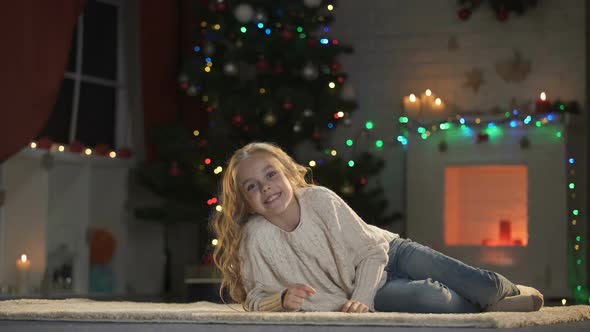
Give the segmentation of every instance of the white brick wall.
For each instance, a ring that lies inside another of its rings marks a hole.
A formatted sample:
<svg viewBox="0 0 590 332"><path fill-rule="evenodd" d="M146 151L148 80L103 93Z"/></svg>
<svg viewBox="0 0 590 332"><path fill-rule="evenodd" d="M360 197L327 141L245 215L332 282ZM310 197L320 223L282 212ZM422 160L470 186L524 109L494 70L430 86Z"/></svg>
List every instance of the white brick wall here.
<svg viewBox="0 0 590 332"><path fill-rule="evenodd" d="M576 100L585 106L585 0L541 0L536 7L519 17L513 13L506 22L498 22L486 0L466 23L457 18L457 1L408 0L404 1L386 0L340 0L335 10L335 23L329 35L355 47L355 54L342 58L343 70L350 75L350 80L355 87L360 107L353 116L355 124L352 129L337 129L350 134L363 126L365 120L370 119L376 123L372 138L381 138L388 142L396 138L395 122L399 114L402 97L412 92L422 93L428 87L439 97L465 110L485 111L495 106L506 108L514 96L519 102L537 99L540 91L546 91L550 99ZM381 181L387 188L392 210L403 210L402 178L404 174L402 151L390 143L381 153L388 162ZM517 83L503 81L495 71L495 63L511 58L514 50L518 50L524 58L532 61L532 70L525 81ZM485 81L477 93L463 86L465 79L464 73L475 67L481 68ZM452 35L456 38L459 48L452 51L447 46ZM335 135L335 145L344 150L343 135Z"/></svg>

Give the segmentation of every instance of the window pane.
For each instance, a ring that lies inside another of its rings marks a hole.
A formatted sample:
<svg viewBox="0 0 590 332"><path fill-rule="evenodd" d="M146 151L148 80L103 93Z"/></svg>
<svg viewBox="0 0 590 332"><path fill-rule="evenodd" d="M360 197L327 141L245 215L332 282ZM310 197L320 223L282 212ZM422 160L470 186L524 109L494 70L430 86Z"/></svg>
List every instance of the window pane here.
<svg viewBox="0 0 590 332"><path fill-rule="evenodd" d="M52 138L56 142L67 144L69 141L69 134L71 118L73 95L73 90L74 84L73 80L68 79L64 79L62 83L57 101L49 118L43 129L37 137L37 138L45 136Z"/></svg>
<svg viewBox="0 0 590 332"><path fill-rule="evenodd" d="M78 27L76 24L76 27L74 31L71 39L71 43L69 56L68 63L66 71L73 72L75 72L76 68L77 43L77 39Z"/></svg>
<svg viewBox="0 0 590 332"><path fill-rule="evenodd" d="M80 104L78 114L78 122L76 136L84 145L91 146L101 143L114 148L115 107L116 95L116 88L82 82L80 90Z"/></svg>
<svg viewBox="0 0 590 332"><path fill-rule="evenodd" d="M82 71L84 75L89 75L109 79L116 80L117 62L117 7L109 4L102 3L95 1L89 1L86 9L84 13L83 52L83 66Z"/></svg>

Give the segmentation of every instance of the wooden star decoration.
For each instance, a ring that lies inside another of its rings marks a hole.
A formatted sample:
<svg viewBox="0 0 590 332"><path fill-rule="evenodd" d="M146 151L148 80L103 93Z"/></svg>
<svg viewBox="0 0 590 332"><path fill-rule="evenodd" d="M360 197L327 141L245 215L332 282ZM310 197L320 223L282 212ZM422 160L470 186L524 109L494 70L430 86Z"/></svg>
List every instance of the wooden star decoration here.
<svg viewBox="0 0 590 332"><path fill-rule="evenodd" d="M520 82L525 80L528 76L531 71L531 60L525 60L522 56L519 51L515 50L513 52L513 57L495 64L495 68L496 72L504 81L509 82Z"/></svg>
<svg viewBox="0 0 590 332"><path fill-rule="evenodd" d="M469 71L465 72L466 80L464 84L462 85L465 87L472 88L475 93L477 93L481 85L485 82L483 78L483 73L481 69L477 68L474 68Z"/></svg>

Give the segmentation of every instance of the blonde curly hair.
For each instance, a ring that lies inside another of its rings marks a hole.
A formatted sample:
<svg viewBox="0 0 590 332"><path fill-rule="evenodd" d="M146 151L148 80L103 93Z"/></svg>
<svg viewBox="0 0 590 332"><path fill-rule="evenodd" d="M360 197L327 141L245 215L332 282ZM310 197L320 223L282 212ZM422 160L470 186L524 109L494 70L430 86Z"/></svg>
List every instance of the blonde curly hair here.
<svg viewBox="0 0 590 332"><path fill-rule="evenodd" d="M211 220L211 226L218 240L218 244L213 253L214 262L221 272L222 276L220 291L222 298L224 289L228 289L230 297L238 303L244 304L247 295L243 285L241 274L242 264L239 253L242 229L248 220L249 208L237 183L237 169L240 162L255 154L264 153L277 160L282 171L290 182L294 189L311 186L305 179L308 169L294 161L290 156L279 147L271 143L253 142L235 151L229 161L223 176L219 196L222 202L223 210L214 214Z"/></svg>

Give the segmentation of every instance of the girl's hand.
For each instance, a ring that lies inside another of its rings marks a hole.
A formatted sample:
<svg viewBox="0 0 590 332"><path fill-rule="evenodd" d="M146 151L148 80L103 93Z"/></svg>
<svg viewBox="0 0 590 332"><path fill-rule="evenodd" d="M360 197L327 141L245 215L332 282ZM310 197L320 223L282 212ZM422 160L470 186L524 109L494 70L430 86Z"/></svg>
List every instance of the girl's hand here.
<svg viewBox="0 0 590 332"><path fill-rule="evenodd" d="M310 286L303 284L292 284L288 286L288 287L283 296L282 305L285 310L292 311L298 311L301 307L305 300L316 293L315 289Z"/></svg>
<svg viewBox="0 0 590 332"><path fill-rule="evenodd" d="M366 313L368 310L368 306L365 304L361 302L354 300L349 300L342 306L341 310L342 312L353 313Z"/></svg>

